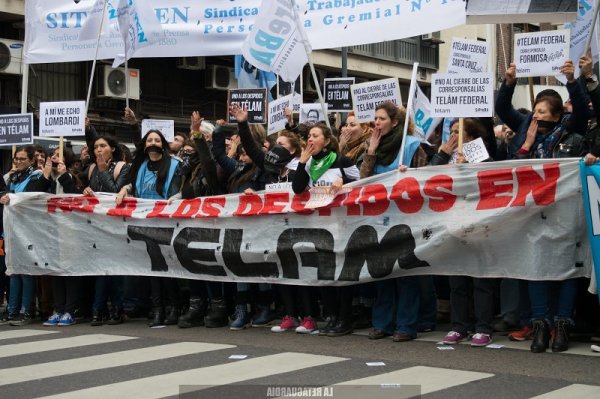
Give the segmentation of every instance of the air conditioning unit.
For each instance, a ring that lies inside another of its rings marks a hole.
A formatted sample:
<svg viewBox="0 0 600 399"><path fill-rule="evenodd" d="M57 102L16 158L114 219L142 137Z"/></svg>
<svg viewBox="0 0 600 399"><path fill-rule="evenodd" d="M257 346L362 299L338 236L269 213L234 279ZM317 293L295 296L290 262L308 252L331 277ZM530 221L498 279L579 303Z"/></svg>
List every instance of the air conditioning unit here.
<svg viewBox="0 0 600 399"><path fill-rule="evenodd" d="M306 93L317 93L317 88L314 81L310 68L305 68L303 76L303 91ZM315 69L319 86L322 86L324 77L326 76L325 72L317 69Z"/></svg>
<svg viewBox="0 0 600 399"><path fill-rule="evenodd" d="M237 81L235 77L235 73L233 68L226 67L224 66L212 65L207 68L206 83L206 88L212 89L223 90L227 90L237 88Z"/></svg>
<svg viewBox="0 0 600 399"><path fill-rule="evenodd" d="M0 73L9 74L22 74L22 58L23 42L14 40L4 39L0 39Z"/></svg>
<svg viewBox="0 0 600 399"><path fill-rule="evenodd" d="M206 69L205 57L196 56L198 57L180 57L176 59L176 64L178 69L197 70L202 70Z"/></svg>
<svg viewBox="0 0 600 399"><path fill-rule="evenodd" d="M129 68L127 71L129 76L127 80L128 84L127 89L125 83L125 68L113 68L109 65L102 65L99 70L98 83L98 96L102 97L121 98L125 99L129 94L129 99L139 100L140 96L140 73L139 69Z"/></svg>
<svg viewBox="0 0 600 399"><path fill-rule="evenodd" d="M441 44L445 42L441 39L441 35L440 31L430 33L424 34L421 35L421 40L425 42L428 42L432 44Z"/></svg>

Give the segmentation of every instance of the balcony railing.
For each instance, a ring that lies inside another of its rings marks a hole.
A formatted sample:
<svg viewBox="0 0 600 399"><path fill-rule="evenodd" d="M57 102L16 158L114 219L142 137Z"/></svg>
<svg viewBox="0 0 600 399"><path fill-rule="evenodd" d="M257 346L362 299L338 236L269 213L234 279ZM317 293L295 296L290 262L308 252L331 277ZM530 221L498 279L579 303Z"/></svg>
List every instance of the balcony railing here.
<svg viewBox="0 0 600 399"><path fill-rule="evenodd" d="M437 70L439 67L439 51L438 46L429 44L422 41L418 38L410 38L406 39L354 46L348 48L348 53L400 63L411 65L415 62L419 62L420 67Z"/></svg>

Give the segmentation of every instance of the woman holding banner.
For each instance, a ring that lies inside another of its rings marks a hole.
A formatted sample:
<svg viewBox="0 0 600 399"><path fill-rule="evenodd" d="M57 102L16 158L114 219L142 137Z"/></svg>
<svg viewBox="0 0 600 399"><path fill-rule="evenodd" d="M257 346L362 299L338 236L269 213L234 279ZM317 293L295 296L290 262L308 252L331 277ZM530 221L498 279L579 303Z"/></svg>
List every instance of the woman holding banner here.
<svg viewBox="0 0 600 399"><path fill-rule="evenodd" d="M342 185L359 179L359 170L350 159L338 153L338 143L329 128L324 123L318 123L310 129L306 148L301 152L298 167L292 183L293 191L298 194L316 187L328 188L329 193L336 194L344 186ZM348 285L343 287L323 287L320 291L324 309L330 317L328 323L322 331L322 335L333 337L349 334L353 331L352 318L352 307L353 287ZM309 313L304 313L302 322L295 330L299 333L310 333L316 329L317 325Z"/></svg>
<svg viewBox="0 0 600 399"><path fill-rule="evenodd" d="M94 156L94 160L83 174L87 180L83 192L84 196L96 196L95 192L117 193L127 184L130 166L121 160L123 156L120 146L116 139L110 136L96 136L91 142ZM107 301L110 296L111 311L107 319L108 324L120 324L123 320L123 298L124 276L95 276L95 294L92 309L92 317L91 326L101 326L107 313Z"/></svg>
<svg viewBox="0 0 600 399"><path fill-rule="evenodd" d="M533 111L525 115L516 111L512 105L512 98L516 82L516 65L511 63L505 74L505 79L499 90L496 103L496 111L501 119L516 133L510 144L510 153L514 159L578 157L583 155L583 138L579 133L586 132L588 116L587 100L581 86L574 77L574 65L569 59L560 69L568 81L566 86L573 106L573 113L564 115L562 99L558 93L547 90L537 96L534 104ZM542 281L528 281L531 306L533 333L533 341L530 348L533 353L545 352L550 345L550 331L554 328L553 341L551 345L552 351L559 352L568 350L569 330L572 325L572 319L577 286L576 279L569 279L558 282ZM552 312L550 289L555 284L558 291L558 305Z"/></svg>
<svg viewBox="0 0 600 399"><path fill-rule="evenodd" d="M19 326L29 324L32 320L31 316L32 306L35 290L35 276L16 274L10 275L9 290L8 310L1 320L0 324L10 324L14 326ZM45 191L48 188L40 184L40 180L42 177L42 171L37 169L34 146L30 145L17 148L13 158L14 167L9 173L7 177L8 188L10 193ZM0 199L1 204L6 205L10 203L10 195L4 194ZM50 160L48 158L46 162L47 167L51 167Z"/></svg>
<svg viewBox="0 0 600 399"><path fill-rule="evenodd" d="M135 154L128 178L129 184L123 187L117 195L116 201L119 205L126 196L131 195L138 198L158 200L166 200L178 192L181 186L181 180L180 161L170 156L168 142L160 131L153 129L148 131L136 146ZM150 277L151 287L152 319L149 323L150 327L166 324L177 324L178 318L178 297L179 293L176 279L160 277ZM165 317L166 306L170 308L169 314Z"/></svg>
<svg viewBox="0 0 600 399"><path fill-rule="evenodd" d="M411 276L386 280L377 282L377 296L373 307L372 320L373 328L369 334L369 339L380 339L393 334L394 342L408 341L416 338L420 304L421 286L428 288L422 290L427 293L432 304L435 304L433 282L430 276ZM399 168L402 142L403 138L403 125L406 119L406 110L388 101L376 106L375 125L360 171L361 178L396 170ZM427 165L427 155L420 147L420 141L411 135L407 135L403 161L404 166L420 167ZM413 131L414 125L409 121L408 133Z"/></svg>

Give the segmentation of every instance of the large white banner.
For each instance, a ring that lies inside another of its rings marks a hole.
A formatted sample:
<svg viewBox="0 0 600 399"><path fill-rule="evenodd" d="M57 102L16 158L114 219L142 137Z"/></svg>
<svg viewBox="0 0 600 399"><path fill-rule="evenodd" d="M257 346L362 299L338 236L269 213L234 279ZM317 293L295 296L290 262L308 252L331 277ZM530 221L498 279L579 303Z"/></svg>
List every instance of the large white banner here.
<svg viewBox="0 0 600 399"><path fill-rule="evenodd" d="M586 232L577 159L536 161L518 161L421 168L402 174L394 171L352 184L328 206L314 210L306 208L311 194L294 195L287 191L210 197L174 202L128 199L121 207L116 207L112 196L90 197L26 193L11 195L10 205L4 207L4 219L8 273L71 275L146 275L229 281L255 281L314 285L354 283L405 275L431 274L530 279L562 279L590 275L590 255Z"/></svg>
<svg viewBox="0 0 600 399"><path fill-rule="evenodd" d="M465 24L465 3L461 0L406 1L402 0L376 1L346 0L319 1L307 0L297 0L299 14L313 49L324 49L401 39ZM153 9L163 29L160 37L156 38L156 43L138 50L133 57L168 57L230 55L238 54L260 11L260 0L207 0L191 2L182 0L144 0L142 4ZM26 43L24 56L27 63L69 62L94 59L96 40L79 41L78 37L87 16L96 2L89 0L76 3L72 0L26 0ZM109 10L106 14L99 50L99 59L112 59L118 53L123 53L122 39L114 27L117 15Z"/></svg>

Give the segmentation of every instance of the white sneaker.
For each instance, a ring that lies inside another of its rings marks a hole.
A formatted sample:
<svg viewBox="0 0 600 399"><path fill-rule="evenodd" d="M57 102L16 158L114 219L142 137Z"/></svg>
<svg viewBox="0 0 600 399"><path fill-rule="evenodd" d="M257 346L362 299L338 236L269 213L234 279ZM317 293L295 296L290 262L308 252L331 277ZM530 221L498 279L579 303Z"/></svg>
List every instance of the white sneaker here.
<svg viewBox="0 0 600 399"><path fill-rule="evenodd" d="M600 352L600 345L591 345L591 350L594 352Z"/></svg>

